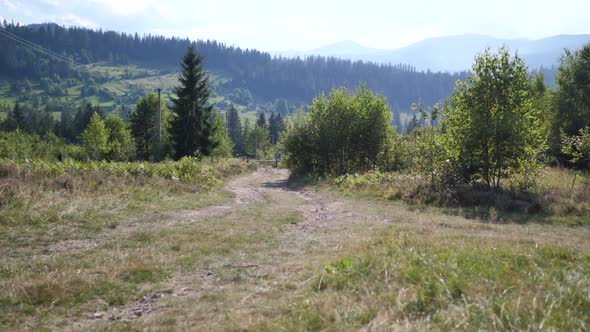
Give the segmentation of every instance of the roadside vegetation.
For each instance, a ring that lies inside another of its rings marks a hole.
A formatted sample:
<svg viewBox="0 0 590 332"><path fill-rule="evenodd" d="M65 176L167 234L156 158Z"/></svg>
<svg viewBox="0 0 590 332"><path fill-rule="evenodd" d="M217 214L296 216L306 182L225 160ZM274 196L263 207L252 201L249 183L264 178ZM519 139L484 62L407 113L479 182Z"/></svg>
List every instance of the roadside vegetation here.
<svg viewBox="0 0 590 332"><path fill-rule="evenodd" d="M588 132L590 125L587 78L590 44L583 49L564 55L559 70L557 90L553 91L546 87L541 76L529 76L525 63L517 55L511 56L508 50L503 48L496 53L487 50L474 60L473 73L466 82L459 82L452 97L431 107L419 102L413 105L417 120L401 134L388 125L386 102L379 96L373 95L362 86L355 92L336 90L326 97L322 96L314 100L310 114L297 118L284 139L285 163L294 173L294 182L321 178L321 183L346 194L380 197L390 200L400 200L416 206L436 206L451 214L461 214L486 221L499 222L554 222L573 225L590 224L590 180L588 169L590 160Z"/></svg>
<svg viewBox="0 0 590 332"><path fill-rule="evenodd" d="M575 240L574 233L587 234L590 223L590 188L588 131L590 127L589 80L590 44L579 51L565 53L558 71L557 88L554 92L546 87L541 76L529 76L525 62L502 47L496 54L488 50L476 57L468 82L459 82L452 97L429 107L420 101L413 106L416 116L403 133L396 132L379 116L383 97L367 94L362 85L356 92L338 90L315 99L310 113L297 119L284 138L285 165L294 171L290 180L293 186L311 184L322 192L352 199L351 206L373 200L377 206L414 211L417 221L408 212L400 212L407 223L392 226L361 248L356 248L325 264L322 272L315 276L299 302L290 306L288 315L263 325L270 330L282 325L294 330L338 330L352 328L383 330L417 329L466 330L583 330L588 328L590 260L588 247ZM368 149L355 150L365 140L381 147L368 154ZM365 103L354 103L365 95ZM379 125L367 126L374 119Z"/></svg>
<svg viewBox="0 0 590 332"><path fill-rule="evenodd" d="M529 241L518 230L510 240L475 235L485 228L492 230L491 226L458 224L450 223L438 229L410 227L396 227L386 236L338 260L327 262L323 272L316 276L307 288L306 301L292 306L288 318L280 320L270 327L284 326L297 330L336 330L350 328L391 329L492 330L585 330L590 323L587 313L590 308L587 292L590 287L590 257L587 251Z"/></svg>

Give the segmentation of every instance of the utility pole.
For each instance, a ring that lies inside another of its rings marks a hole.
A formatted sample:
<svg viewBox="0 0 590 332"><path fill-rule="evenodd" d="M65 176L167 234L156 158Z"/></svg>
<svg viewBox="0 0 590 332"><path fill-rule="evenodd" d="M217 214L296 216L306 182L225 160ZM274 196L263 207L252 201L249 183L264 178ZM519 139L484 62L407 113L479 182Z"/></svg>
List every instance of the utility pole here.
<svg viewBox="0 0 590 332"><path fill-rule="evenodd" d="M161 125L162 121L161 116L161 88L157 88L158 96L158 138L157 157L158 161L160 161L161 157Z"/></svg>
<svg viewBox="0 0 590 332"><path fill-rule="evenodd" d="M161 88L157 88L158 96L158 143L161 143Z"/></svg>

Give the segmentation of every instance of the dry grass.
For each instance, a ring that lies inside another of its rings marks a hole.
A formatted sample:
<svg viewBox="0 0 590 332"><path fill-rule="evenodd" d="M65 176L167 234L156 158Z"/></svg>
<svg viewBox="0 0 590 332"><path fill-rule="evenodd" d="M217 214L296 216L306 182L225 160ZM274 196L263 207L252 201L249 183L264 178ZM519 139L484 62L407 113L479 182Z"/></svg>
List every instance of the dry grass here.
<svg viewBox="0 0 590 332"><path fill-rule="evenodd" d="M446 213L461 215L469 218L501 223L510 222L525 223L530 222L553 223L571 225L590 224L590 174L577 172L561 168L544 168L539 174L535 183L516 176L505 181L503 190L490 190L484 187L474 186L435 190L424 177L394 173L370 173L337 178L333 181L338 187L338 193L353 197L378 198L404 202L416 207L436 207ZM330 181L320 181L320 187L330 190L334 188Z"/></svg>
<svg viewBox="0 0 590 332"><path fill-rule="evenodd" d="M338 330L367 328L380 329L587 329L590 285L590 228L548 224L496 224L479 222L433 210L416 210L396 201L341 198L307 191L291 191L285 187L286 172L276 170L262 170L229 186L241 185L242 203L227 203L229 195L218 188L206 193L185 188L167 188L174 183L148 181L140 185L129 179L106 179L95 191L82 185L85 181L75 178L76 188L72 194L49 183L40 194L42 205L35 205L36 223L1 223L0 230L14 239L0 242L4 254L0 259L0 329L112 330ZM51 211L49 201L54 201L59 209L70 205L72 215L52 224L41 217ZM228 209L219 208L223 213L198 215L189 209L222 202ZM186 222L172 222L174 218L186 218ZM29 190L35 185L18 183Z"/></svg>
<svg viewBox="0 0 590 332"><path fill-rule="evenodd" d="M64 176L40 174L28 171L17 165L3 164L0 174L0 247L3 253L0 259L0 327L13 328L33 317L37 320L51 313L59 315L80 314L86 310L89 303L99 300L107 304L124 304L143 293L141 285L162 280L168 273L161 261L159 253L143 248L155 234L133 232L137 226L157 222L169 211L198 208L229 201L231 196L220 187L205 189L198 183L189 183L144 176L117 176L96 171L82 172ZM235 176L253 167L236 162L218 163L218 174L223 177Z"/></svg>
<svg viewBox="0 0 590 332"><path fill-rule="evenodd" d="M366 249L352 253L327 265L323 273L315 279L309 290L308 300L293 307L288 317L267 326L272 329L282 326L297 330L337 330L362 327L378 330L420 329L503 330L586 330L590 323L587 313L590 309L588 294L590 287L590 256L587 250L582 252L569 248L551 245L540 245L521 239L506 241L490 238L473 237L465 230L450 233L403 227L397 227L381 240L370 244Z"/></svg>

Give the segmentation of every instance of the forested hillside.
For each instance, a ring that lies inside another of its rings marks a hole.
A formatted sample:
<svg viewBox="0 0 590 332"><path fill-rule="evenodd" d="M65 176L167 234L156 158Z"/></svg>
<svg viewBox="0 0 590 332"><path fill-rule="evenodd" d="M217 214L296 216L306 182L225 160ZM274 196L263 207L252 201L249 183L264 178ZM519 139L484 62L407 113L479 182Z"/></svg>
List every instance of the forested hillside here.
<svg viewBox="0 0 590 332"><path fill-rule="evenodd" d="M341 86L354 87L363 80L367 87L386 96L392 105L398 105L403 110L409 109L409 104L421 98L428 103L433 103L450 95L457 79L463 78L464 74L421 72L410 66L401 64L385 65L325 57L309 57L302 59L273 58L270 54L255 50L243 49L214 41L197 40L196 44L198 52L204 57L206 69L222 78L221 84L213 89L216 95L225 95L246 90L258 104L284 99L292 105L308 105L316 94ZM0 38L0 78L11 81L15 85L26 80L35 82L45 78L76 79L64 85L62 89L81 83L91 86L98 82L108 81L112 76L87 70L82 65L97 63L118 67L147 68L160 71L161 75L177 69L178 61L191 40L148 35L143 36L75 27L66 28L52 24L21 26L5 22L2 26L3 34ZM6 32L68 58L74 62L68 63L16 41ZM122 94L112 93L108 98L115 100ZM62 90L53 93L67 95ZM127 79L135 74L127 72ZM12 92L18 92L17 85Z"/></svg>

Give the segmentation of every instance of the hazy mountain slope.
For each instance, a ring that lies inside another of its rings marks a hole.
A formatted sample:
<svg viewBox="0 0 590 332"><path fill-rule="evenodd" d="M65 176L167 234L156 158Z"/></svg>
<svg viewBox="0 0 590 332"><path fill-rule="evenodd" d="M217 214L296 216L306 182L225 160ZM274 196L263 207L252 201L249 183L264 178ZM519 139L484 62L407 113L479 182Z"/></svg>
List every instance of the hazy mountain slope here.
<svg viewBox="0 0 590 332"><path fill-rule="evenodd" d="M420 70L447 71L453 72L469 69L475 55L481 52L488 47L495 49L505 44L512 50L518 50L519 54L526 60L530 68L547 67L556 66L564 48L577 49L586 43L590 42L590 34L585 35L559 35L536 40L518 39L502 39L481 35L463 35L431 38L399 49L391 50L382 50L364 47L356 43L349 41L340 42L306 52L297 53L292 51L288 54L284 53L285 56L302 56L315 54L319 55L386 63L405 63L413 66Z"/></svg>

